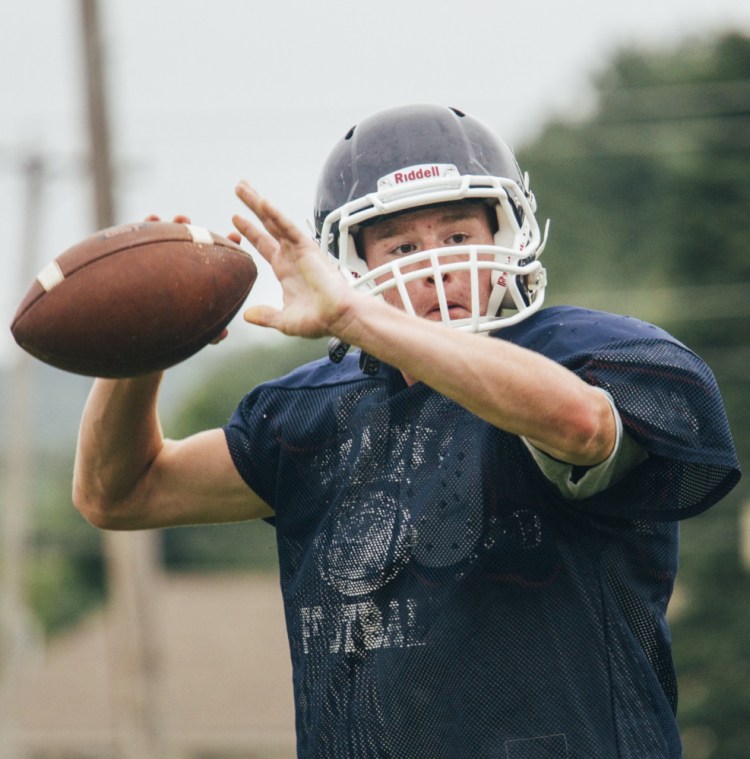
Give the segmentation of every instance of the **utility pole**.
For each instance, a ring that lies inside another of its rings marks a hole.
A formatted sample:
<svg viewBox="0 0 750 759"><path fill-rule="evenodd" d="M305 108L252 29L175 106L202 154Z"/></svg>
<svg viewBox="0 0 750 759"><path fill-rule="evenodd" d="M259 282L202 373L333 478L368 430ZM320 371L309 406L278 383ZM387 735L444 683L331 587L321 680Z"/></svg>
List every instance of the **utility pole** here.
<svg viewBox="0 0 750 759"><path fill-rule="evenodd" d="M30 356L24 352L18 351L9 375L9 388L5 403L7 411L5 431L6 463L1 518L2 543L0 557L0 759L18 759L22 754L22 741L18 731L17 697L31 650L36 644L35 629L27 607L24 584L28 553L29 524L33 498L30 491L31 431L31 412L34 370ZM28 286L36 273L42 197L45 174L45 163L40 154L29 154L21 161L25 182L20 276L23 287Z"/></svg>
<svg viewBox="0 0 750 759"><path fill-rule="evenodd" d="M105 64L102 51L98 0L80 0L83 50L84 55L88 129L90 141L90 171L93 178L95 219L98 228L104 228L115 224L114 180L110 139L108 105L106 94L104 67Z"/></svg>
<svg viewBox="0 0 750 759"><path fill-rule="evenodd" d="M104 533L104 546L108 585L108 605L109 663L113 686L113 702L116 755L121 759L138 759L169 756L161 735L158 638L153 595L158 575L158 555L157 534L152 532L116 533ZM98 0L80 0L80 7L87 92L87 108L91 150L90 158L94 189L95 224L99 230L116 224L113 176L103 56L102 51Z"/></svg>
<svg viewBox="0 0 750 759"><path fill-rule="evenodd" d="M739 521L739 550L742 567L748 572L750 572L750 501L746 501L740 506Z"/></svg>

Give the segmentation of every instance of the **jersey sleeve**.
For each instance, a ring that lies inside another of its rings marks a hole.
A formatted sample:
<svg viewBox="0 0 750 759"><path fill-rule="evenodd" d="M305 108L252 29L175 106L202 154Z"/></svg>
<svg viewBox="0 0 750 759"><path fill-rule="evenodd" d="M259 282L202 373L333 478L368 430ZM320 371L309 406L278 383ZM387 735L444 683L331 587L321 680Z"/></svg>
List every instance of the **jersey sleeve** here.
<svg viewBox="0 0 750 759"><path fill-rule="evenodd" d="M570 369L588 383L609 392L620 415L625 432L648 456L621 479L602 491L576 502L577 507L618 517L657 520L677 520L700 513L724 497L740 479L739 465L722 399L715 378L709 367L691 350L660 328L634 318L567 306L545 309L519 325L503 330L499 336L545 355Z"/></svg>
<svg viewBox="0 0 750 759"><path fill-rule="evenodd" d="M242 400L224 427L224 431L230 453L240 475L252 490L274 509L275 495L274 480L278 465L278 451L277 436L274 431L274 421L273 396L263 392L262 385L250 393Z"/></svg>
<svg viewBox="0 0 750 759"><path fill-rule="evenodd" d="M302 451L319 449L332 437L336 425L325 398L337 395L338 389L365 383L366 378L359 369L357 358L349 355L340 364L333 364L327 357L301 366L286 375L259 385L244 397L224 427L228 448L238 472L251 489L276 511L282 500L292 498L301 478L294 468L298 453ZM324 397L320 403L316 400L321 389Z"/></svg>
<svg viewBox="0 0 750 759"><path fill-rule="evenodd" d="M709 367L691 351L676 341L653 338L618 342L593 352L571 357L568 366L588 383L606 390L611 395L620 414L625 432L649 455L643 461L609 489L586 500L586 507L601 512L661 520L682 519L701 512L715 503L730 491L740 477L739 466L721 396L715 379Z"/></svg>
<svg viewBox="0 0 750 759"><path fill-rule="evenodd" d="M521 439L542 473L567 500L582 500L605 490L623 478L639 464L646 459L648 455L623 428L622 420L615 404L608 392L602 391L611 406L616 426L616 438L615 445L609 457L598 464L588 467L580 467L555 459L537 448L526 439Z"/></svg>

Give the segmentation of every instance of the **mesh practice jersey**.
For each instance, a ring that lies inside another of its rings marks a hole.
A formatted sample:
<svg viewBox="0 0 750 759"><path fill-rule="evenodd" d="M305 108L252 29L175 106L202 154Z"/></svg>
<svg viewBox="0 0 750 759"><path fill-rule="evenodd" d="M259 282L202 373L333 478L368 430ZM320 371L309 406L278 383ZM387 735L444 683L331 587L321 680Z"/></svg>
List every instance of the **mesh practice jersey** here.
<svg viewBox="0 0 750 759"><path fill-rule="evenodd" d="M649 456L619 483L588 499L567 502L541 474L521 440L493 427L420 382L408 388L398 371L384 365L374 378L360 373L355 355L334 366L326 358L257 388L243 400L225 430L237 469L251 488L274 508L283 596L292 659L299 757L322 759L663 759L682 755L675 717L677 694L665 613L677 569L678 520L708 508L731 489L740 475L720 395L710 371L693 353L659 329L633 319L567 307L547 309L489 339L503 338L545 354L612 395L628 432Z"/></svg>

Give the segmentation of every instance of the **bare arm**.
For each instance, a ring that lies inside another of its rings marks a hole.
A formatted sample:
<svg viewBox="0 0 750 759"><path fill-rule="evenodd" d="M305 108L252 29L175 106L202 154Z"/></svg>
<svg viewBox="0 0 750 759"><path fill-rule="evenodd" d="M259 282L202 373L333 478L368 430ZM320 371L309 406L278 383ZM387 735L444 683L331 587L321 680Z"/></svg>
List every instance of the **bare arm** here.
<svg viewBox="0 0 750 759"><path fill-rule="evenodd" d="M118 380L97 379L92 387L81 421L74 469L73 502L87 520L98 527L121 530L192 524L239 521L272 515L272 510L250 489L237 472L228 449L223 430L217 429L202 432L180 441L166 440L163 436L157 410L157 398L162 375L155 374L134 379ZM173 220L180 223L189 223L189 217L180 215ZM231 232L229 238L239 244L240 236ZM158 221L160 217L153 215L146 220Z"/></svg>
<svg viewBox="0 0 750 759"><path fill-rule="evenodd" d="M616 423L606 398L571 372L543 356L507 342L459 332L407 314L380 301L351 289L313 242L244 182L237 189L238 195L263 223L265 231L238 215L233 219L237 228L272 266L284 290L285 302L282 310L259 306L248 309L244 318L254 323L278 329L284 333L313 337L333 335L400 369L408 381L422 381L499 428L524 437L551 456L575 465L592 465L603 461L611 453L616 439Z"/></svg>
<svg viewBox="0 0 750 759"><path fill-rule="evenodd" d="M271 509L249 489L236 470L228 450L222 429L209 430L177 442L163 439L156 406L160 374L130 380L95 380L82 419L75 461L73 499L78 510L94 525L109 529L137 529L186 524L235 521L272 515Z"/></svg>

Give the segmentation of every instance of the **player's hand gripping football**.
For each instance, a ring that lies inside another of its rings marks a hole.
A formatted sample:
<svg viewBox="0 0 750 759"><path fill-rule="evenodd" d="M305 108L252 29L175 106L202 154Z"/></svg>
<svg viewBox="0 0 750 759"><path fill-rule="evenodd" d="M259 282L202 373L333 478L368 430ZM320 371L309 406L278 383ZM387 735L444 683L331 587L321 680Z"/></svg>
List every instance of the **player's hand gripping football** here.
<svg viewBox="0 0 750 759"><path fill-rule="evenodd" d="M179 214L172 219L173 223L186 224L191 224L191 219L187 215ZM228 330L226 327L215 339L211 341L211 345L217 345L225 339L228 335ZM226 235L226 238L239 245L241 242L241 237L235 232L231 232ZM149 221L156 222L161 221L161 217L155 214L151 214L146 217L145 221Z"/></svg>
<svg viewBox="0 0 750 759"><path fill-rule="evenodd" d="M281 310L265 305L252 306L244 312L245 321L259 325L274 328L285 334L313 338L340 334L347 319L347 311L354 293L320 247L246 182L242 181L236 189L237 195L254 214L263 226L263 230L242 216L236 215L232 219L236 228L271 266L282 287L284 304Z"/></svg>

